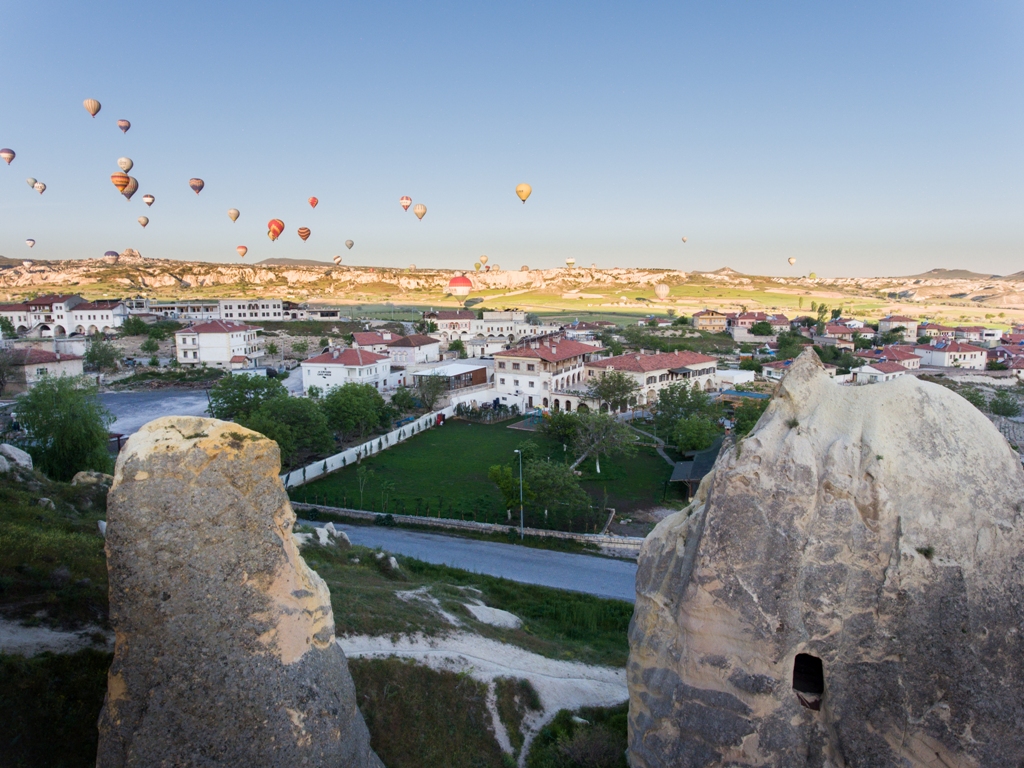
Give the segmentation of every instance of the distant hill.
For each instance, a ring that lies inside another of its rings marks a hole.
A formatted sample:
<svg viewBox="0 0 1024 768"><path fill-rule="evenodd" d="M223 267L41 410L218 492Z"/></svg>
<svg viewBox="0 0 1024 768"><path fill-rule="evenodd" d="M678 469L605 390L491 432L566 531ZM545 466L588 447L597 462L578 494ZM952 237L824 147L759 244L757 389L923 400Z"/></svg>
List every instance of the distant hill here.
<svg viewBox="0 0 1024 768"><path fill-rule="evenodd" d="M7 267L18 266L22 264L21 260L13 259L8 258L0 255L0 267Z"/></svg>
<svg viewBox="0 0 1024 768"><path fill-rule="evenodd" d="M962 269L945 269L937 268L924 273L907 276L907 279L992 279L1001 277L997 275L978 273Z"/></svg>
<svg viewBox="0 0 1024 768"><path fill-rule="evenodd" d="M265 266L304 267L333 266L332 262L324 262L308 259L270 258L255 263L256 265Z"/></svg>

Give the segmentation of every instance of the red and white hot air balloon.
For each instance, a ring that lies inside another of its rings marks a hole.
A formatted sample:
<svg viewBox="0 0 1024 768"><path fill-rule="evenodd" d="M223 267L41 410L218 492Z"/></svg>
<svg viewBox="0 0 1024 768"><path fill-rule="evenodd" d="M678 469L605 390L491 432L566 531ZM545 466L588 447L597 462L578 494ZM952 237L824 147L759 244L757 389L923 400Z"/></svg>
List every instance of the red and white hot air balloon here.
<svg viewBox="0 0 1024 768"><path fill-rule="evenodd" d="M316 208L318 204L318 198L314 197L310 197L309 199L308 197L308 202L312 208Z"/></svg>
<svg viewBox="0 0 1024 768"><path fill-rule="evenodd" d="M204 180L197 178L192 178L189 182L189 186L197 195L201 192L205 185Z"/></svg>
<svg viewBox="0 0 1024 768"><path fill-rule="evenodd" d="M155 198L152 194L148 194L143 196L142 200L147 206L151 206L155 202Z"/></svg>
<svg viewBox="0 0 1024 768"><path fill-rule="evenodd" d="M298 236L305 242L309 237L311 233L310 229L306 227L300 227L297 231Z"/></svg>
<svg viewBox="0 0 1024 768"><path fill-rule="evenodd" d="M412 203L412 199L408 196L402 196L400 199L400 204L404 210L408 210Z"/></svg>
<svg viewBox="0 0 1024 768"><path fill-rule="evenodd" d="M236 250L241 258L244 258L248 250L246 246L236 246Z"/></svg>

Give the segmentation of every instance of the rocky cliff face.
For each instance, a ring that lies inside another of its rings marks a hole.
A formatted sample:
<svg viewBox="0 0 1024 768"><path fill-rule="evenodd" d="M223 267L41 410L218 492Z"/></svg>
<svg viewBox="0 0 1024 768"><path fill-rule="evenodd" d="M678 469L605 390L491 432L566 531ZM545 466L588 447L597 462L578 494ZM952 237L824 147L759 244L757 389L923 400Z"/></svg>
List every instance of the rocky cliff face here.
<svg viewBox="0 0 1024 768"><path fill-rule="evenodd" d="M279 456L276 443L236 425L202 418L168 417L151 422L130 438L119 458L109 499L106 545L110 583L110 619L116 633L115 652L99 726L98 766L210 765L239 766L382 766L371 749L344 655L335 642L333 617L327 585L302 561L290 534L295 517L279 479Z"/></svg>
<svg viewBox="0 0 1024 768"><path fill-rule="evenodd" d="M633 768L718 766L975 767L1024 765L1024 640L1024 473L1018 458L986 418L952 391L908 377L858 388L836 386L809 351L796 362L753 433L722 455L690 510L664 520L644 544L637 581L637 605L630 636L630 757Z"/></svg>

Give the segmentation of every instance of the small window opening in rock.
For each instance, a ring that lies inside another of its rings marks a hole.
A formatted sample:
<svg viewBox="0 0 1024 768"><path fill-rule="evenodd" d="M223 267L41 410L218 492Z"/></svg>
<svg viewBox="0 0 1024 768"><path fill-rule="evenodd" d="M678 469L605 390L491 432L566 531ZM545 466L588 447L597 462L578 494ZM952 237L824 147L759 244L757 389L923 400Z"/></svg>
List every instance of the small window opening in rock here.
<svg viewBox="0 0 1024 768"><path fill-rule="evenodd" d="M793 689L799 692L819 696L824 692L824 680L822 660L810 654L797 654L794 662L793 681Z"/></svg>

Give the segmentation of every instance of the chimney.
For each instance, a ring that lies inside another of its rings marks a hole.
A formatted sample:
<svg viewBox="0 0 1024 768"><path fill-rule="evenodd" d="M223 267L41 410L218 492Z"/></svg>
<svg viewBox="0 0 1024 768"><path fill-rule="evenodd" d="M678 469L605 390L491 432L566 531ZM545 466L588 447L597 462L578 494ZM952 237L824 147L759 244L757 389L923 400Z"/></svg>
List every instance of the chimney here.
<svg viewBox="0 0 1024 768"><path fill-rule="evenodd" d="M332 358L336 360L339 356L339 351L336 347L331 350Z"/></svg>

